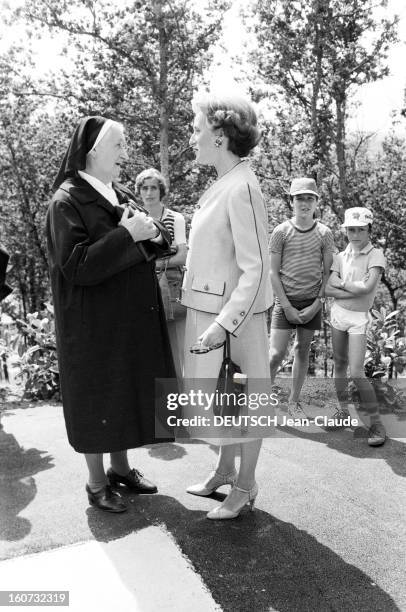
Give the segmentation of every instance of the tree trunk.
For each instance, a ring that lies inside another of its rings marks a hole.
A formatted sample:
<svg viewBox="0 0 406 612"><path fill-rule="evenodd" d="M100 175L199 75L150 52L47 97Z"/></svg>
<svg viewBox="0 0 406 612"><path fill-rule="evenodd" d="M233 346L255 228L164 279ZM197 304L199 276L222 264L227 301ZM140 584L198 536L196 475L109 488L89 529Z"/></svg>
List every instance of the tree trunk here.
<svg viewBox="0 0 406 612"><path fill-rule="evenodd" d="M346 161L345 140L345 130L346 108L346 101L345 94L340 93L335 97L336 111L336 128L335 141L337 162L338 166L339 182L339 187L342 205L344 210L350 207L351 204L348 192L347 181Z"/></svg>
<svg viewBox="0 0 406 612"><path fill-rule="evenodd" d="M393 310L397 310L398 298L397 296L396 298L396 291L402 287L393 287L384 274L381 279L383 284L385 285L389 293L392 302L393 308Z"/></svg>
<svg viewBox="0 0 406 612"><path fill-rule="evenodd" d="M29 306L30 312L37 312L39 309L41 299L38 293L41 291L41 286L38 284L35 266L35 261L32 259L30 259L28 265L28 271L27 269L28 277Z"/></svg>
<svg viewBox="0 0 406 612"><path fill-rule="evenodd" d="M20 277L19 282L19 290L21 298L21 299L20 303L22 307L22 311L24 320L26 319L28 313L27 304L27 294L26 287L22 279Z"/></svg>
<svg viewBox="0 0 406 612"><path fill-rule="evenodd" d="M322 159L321 161L322 152L322 148L320 140L321 135L320 131L318 107L322 78L322 70L323 48L322 36L323 20L323 8L319 0L315 0L314 4L315 24L315 36L313 50L315 61L315 75L313 83L311 99L311 124L313 147L313 157L312 161L313 167L313 174L317 174L316 167L319 175L314 177L318 180L320 185L322 180L321 173Z"/></svg>
<svg viewBox="0 0 406 612"><path fill-rule="evenodd" d="M159 94L160 116L160 160L161 172L169 184L169 121L167 103L168 105L168 42L167 33L165 28L164 17L162 13L162 0L154 0L154 9L157 21L159 32L160 71L159 80Z"/></svg>
<svg viewBox="0 0 406 612"><path fill-rule="evenodd" d="M322 324L324 344L325 345L324 356L323 363L324 361L324 375L327 379L328 373L328 328L326 322L326 312L325 305L323 305L322 308Z"/></svg>

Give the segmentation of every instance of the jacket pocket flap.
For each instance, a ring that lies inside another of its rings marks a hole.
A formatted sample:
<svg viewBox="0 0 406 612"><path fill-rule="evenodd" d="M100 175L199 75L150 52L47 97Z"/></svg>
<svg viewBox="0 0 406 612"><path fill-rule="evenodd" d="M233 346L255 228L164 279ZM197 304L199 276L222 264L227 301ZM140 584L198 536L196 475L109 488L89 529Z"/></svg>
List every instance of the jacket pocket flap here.
<svg viewBox="0 0 406 612"><path fill-rule="evenodd" d="M192 290L199 291L205 293L218 295L223 296L225 289L225 282L220 280L216 280L210 279L203 277L194 277L192 283Z"/></svg>

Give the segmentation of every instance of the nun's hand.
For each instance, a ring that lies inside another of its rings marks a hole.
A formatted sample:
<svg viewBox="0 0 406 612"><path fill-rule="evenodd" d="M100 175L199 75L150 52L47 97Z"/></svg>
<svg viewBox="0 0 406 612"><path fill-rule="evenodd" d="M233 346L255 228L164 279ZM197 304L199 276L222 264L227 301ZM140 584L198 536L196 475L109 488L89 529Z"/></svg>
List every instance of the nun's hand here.
<svg viewBox="0 0 406 612"><path fill-rule="evenodd" d="M146 240L157 237L157 228L154 223L152 217L148 216L144 213L137 210L132 212L132 216L129 218L129 209L126 208L119 223L122 226L129 232L135 242Z"/></svg>

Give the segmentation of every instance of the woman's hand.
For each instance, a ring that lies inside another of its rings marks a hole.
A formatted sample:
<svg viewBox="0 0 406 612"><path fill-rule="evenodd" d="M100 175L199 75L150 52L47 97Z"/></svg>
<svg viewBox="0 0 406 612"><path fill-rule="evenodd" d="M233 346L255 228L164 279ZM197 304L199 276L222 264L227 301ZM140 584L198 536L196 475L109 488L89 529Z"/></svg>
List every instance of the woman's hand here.
<svg viewBox="0 0 406 612"><path fill-rule="evenodd" d="M217 322L213 322L199 337L198 340L202 345L208 347L212 347L221 344L225 341L226 335L225 329L220 326Z"/></svg>
<svg viewBox="0 0 406 612"><path fill-rule="evenodd" d="M126 207L119 223L119 225L123 227L128 231L135 242L151 239L156 237L157 228L154 223L152 217L145 216L145 213L138 211L134 211L132 216L129 218L129 208Z"/></svg>

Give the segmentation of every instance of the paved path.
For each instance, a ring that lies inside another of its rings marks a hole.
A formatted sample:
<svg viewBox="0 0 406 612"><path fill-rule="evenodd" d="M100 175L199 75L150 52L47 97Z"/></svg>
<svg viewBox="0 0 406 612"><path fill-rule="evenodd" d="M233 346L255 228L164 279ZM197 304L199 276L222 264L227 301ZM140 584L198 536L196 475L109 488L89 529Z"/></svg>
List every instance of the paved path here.
<svg viewBox="0 0 406 612"><path fill-rule="evenodd" d="M131 462L160 484L157 496L126 495L132 508L124 515L109 515L88 506L84 490L86 474L83 459L68 446L60 405L41 405L3 413L0 439L0 589L70 590L70 608L75 612L89 610L127 612L185 611L197 610L305 612L309 611L388 612L406 609L405 564L406 441L390 440L383 448L371 449L348 430L320 435L311 429L291 430L265 441L258 468L259 493L256 512L233 521L209 522L204 515L221 500L221 492L206 500L186 494L185 485L199 480L215 462L217 448L204 444L165 444L130 451ZM397 425L387 417L389 428Z"/></svg>

